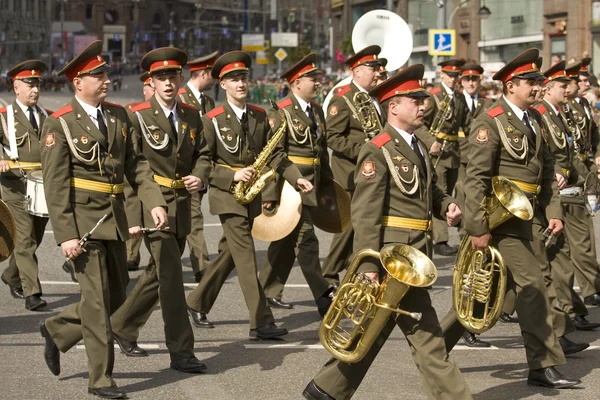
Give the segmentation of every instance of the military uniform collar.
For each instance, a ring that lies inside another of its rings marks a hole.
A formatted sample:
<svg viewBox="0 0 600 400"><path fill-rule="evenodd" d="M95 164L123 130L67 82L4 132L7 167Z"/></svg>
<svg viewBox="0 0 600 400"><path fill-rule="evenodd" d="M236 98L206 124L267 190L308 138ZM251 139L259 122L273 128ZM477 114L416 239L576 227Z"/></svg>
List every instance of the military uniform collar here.
<svg viewBox="0 0 600 400"><path fill-rule="evenodd" d="M544 98L543 100L546 105L548 105L554 112L557 117L559 114L559 110L557 108Z"/></svg>
<svg viewBox="0 0 600 400"><path fill-rule="evenodd" d="M228 100L227 101L227 102L232 110L235 114L239 121L240 120L241 121L243 113L245 113L247 112L247 108L246 104L244 104L244 108L242 109L234 105Z"/></svg>
<svg viewBox="0 0 600 400"><path fill-rule="evenodd" d="M363 88L359 85L353 80L352 79L352 84L354 84L358 90L363 92L368 93L368 91L367 90Z"/></svg>
<svg viewBox="0 0 600 400"><path fill-rule="evenodd" d="M502 97L506 103L513 112L518 119L522 121L523 120L523 116L525 112L525 110L523 110L518 107L508 100L504 94Z"/></svg>
<svg viewBox="0 0 600 400"><path fill-rule="evenodd" d="M306 113L307 109L307 108L309 105L309 103L305 101L298 96L294 93L292 93L299 105L302 111Z"/></svg>
<svg viewBox="0 0 600 400"><path fill-rule="evenodd" d="M169 115L172 113L174 114L174 119L177 119L178 115L177 110L177 104L176 100L171 110L159 102L157 98L157 103L162 110L165 115L165 116L168 120Z"/></svg>
<svg viewBox="0 0 600 400"><path fill-rule="evenodd" d="M476 92L475 96L471 96L470 94L465 91L463 91L463 95L464 95L467 101L467 104L470 105L471 103L471 99L472 99L476 102L478 102L479 98L478 92L477 94Z"/></svg>
<svg viewBox="0 0 600 400"><path fill-rule="evenodd" d="M107 124L106 117L102 109L102 103L101 103L96 107L93 106L86 103L81 100L76 96L75 97L76 101L78 102L83 109L89 116L92 120L97 122L97 114L98 110L100 111L105 125Z"/></svg>
<svg viewBox="0 0 600 400"><path fill-rule="evenodd" d="M20 102L18 99L15 99L15 102L23 112L24 114L28 116L28 107ZM38 109L37 105L32 107L35 113L38 114Z"/></svg>
<svg viewBox="0 0 600 400"><path fill-rule="evenodd" d="M441 82L441 85L444 89L448 95L452 96L454 95L454 91L449 88L444 82Z"/></svg>
<svg viewBox="0 0 600 400"><path fill-rule="evenodd" d="M194 87L188 82L187 86L191 93L195 96L198 101L200 101L202 93Z"/></svg>
<svg viewBox="0 0 600 400"><path fill-rule="evenodd" d="M411 134L389 123L389 125L393 127L400 135L406 142L411 148L412 146L412 140L414 136L414 132L413 134Z"/></svg>

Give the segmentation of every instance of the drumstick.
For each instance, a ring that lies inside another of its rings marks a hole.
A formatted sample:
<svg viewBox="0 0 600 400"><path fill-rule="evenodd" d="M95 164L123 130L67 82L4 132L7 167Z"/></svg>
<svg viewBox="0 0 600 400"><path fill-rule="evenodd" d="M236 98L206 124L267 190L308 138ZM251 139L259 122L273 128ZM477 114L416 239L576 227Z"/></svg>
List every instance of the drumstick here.
<svg viewBox="0 0 600 400"><path fill-rule="evenodd" d="M8 160L7 162L9 166L9 169L20 169L24 170L31 169L41 169L42 165L41 162L24 162Z"/></svg>

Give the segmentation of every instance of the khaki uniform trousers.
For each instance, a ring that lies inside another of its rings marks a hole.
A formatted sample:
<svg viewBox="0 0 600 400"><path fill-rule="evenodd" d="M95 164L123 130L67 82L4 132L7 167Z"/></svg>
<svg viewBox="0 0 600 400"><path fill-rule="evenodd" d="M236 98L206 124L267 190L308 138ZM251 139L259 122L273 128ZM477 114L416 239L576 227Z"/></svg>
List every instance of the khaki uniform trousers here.
<svg viewBox="0 0 600 400"><path fill-rule="evenodd" d="M459 174L459 168L449 168L445 166L440 162L436 169L436 173L438 177L438 182L437 184L443 192L451 196L455 188ZM439 243L448 242L449 238L448 233L448 226L446 220L440 219L433 217L433 239L435 243Z"/></svg>
<svg viewBox="0 0 600 400"><path fill-rule="evenodd" d="M4 200L13 216L16 226L17 233L14 251L9 260L9 264L3 273L2 276L7 283L15 287L23 287L23 292L25 297L42 294L42 290L38 275L39 271L37 255L35 253L42 241L45 228L48 222L48 218L40 217L29 214L25 208L23 193L13 192L8 187L3 187L3 192Z"/></svg>
<svg viewBox="0 0 600 400"><path fill-rule="evenodd" d="M314 231L314 227L308 206L303 206L300 220L294 230L286 237L270 244L260 272L259 279L267 298L282 299L283 290L296 258L315 300L321 297L329 288L329 284L323 277L319 257L319 243Z"/></svg>
<svg viewBox="0 0 600 400"><path fill-rule="evenodd" d="M334 234L331 243L329 252L322 266L323 277L332 285L339 285L340 280L339 275L346 267L349 259L353 253L354 231L352 225L343 232ZM353 191L347 191L351 199L353 195Z"/></svg>
<svg viewBox="0 0 600 400"><path fill-rule="evenodd" d="M143 238L138 238L134 239L132 238L126 241L127 259L127 263L137 265L139 265L140 261L140 250Z"/></svg>
<svg viewBox="0 0 600 400"><path fill-rule="evenodd" d="M204 272L209 261L209 255L205 240L203 229L204 220L201 208L201 204L203 195L199 193L192 194L191 203L191 232L187 237L187 241L190 251L190 260L193 273Z"/></svg>
<svg viewBox="0 0 600 400"><path fill-rule="evenodd" d="M519 323L524 342L529 369L537 369L564 364L566 361L562 349L554 332L552 311L546 289L544 277L533 249L533 244L525 239L498 234L492 234L492 246L496 247L504 257L506 265L509 271L509 285L513 285L516 293L516 310L519 316ZM461 337L465 329L457 320L455 310L451 309L441 322L447 350L451 350Z"/></svg>
<svg viewBox="0 0 600 400"><path fill-rule="evenodd" d="M360 361L356 363L345 363L333 358L328 361L314 379L315 384L337 400L343 400L350 399L358 388L376 357L396 325L402 330L408 342L416 366L419 371L421 380L428 399L443 400L467 400L472 398L470 391L458 367L448 355L445 348L442 331L428 292L426 288L410 288L400 303L400 308L413 312L422 312L422 321L417 321L405 315L395 314L390 318L366 356ZM409 240L411 246L425 252L426 240L424 232L413 231Z"/></svg>
<svg viewBox="0 0 600 400"><path fill-rule="evenodd" d="M256 258L254 243L251 233L251 222L247 217L234 214L221 214L219 216L223 229L223 235L218 246L218 255L208 265L204 276L198 285L187 297L187 305L194 310L204 313L209 313L223 285L233 270L237 270L239 282L249 313L250 329L261 327L274 322L273 314L267 304L263 289L258 280Z"/></svg>
<svg viewBox="0 0 600 400"><path fill-rule="evenodd" d="M140 277L132 291L123 304L113 315L111 319L114 333L129 341L137 341L140 331L147 321L156 305L160 302L164 325L166 344L172 360L179 360L193 357L194 338L192 329L187 315L181 263L181 258L185 245L185 238L176 238L174 233L156 231L148 234L145 238L153 258Z"/></svg>
<svg viewBox="0 0 600 400"><path fill-rule="evenodd" d="M466 210L465 203L466 199L464 191L464 181L466 177L466 168L467 164L461 163L458 170L458 177L455 186L455 197L459 206L462 210ZM462 221L458 227L460 235L461 234L466 236L466 232L464 228L464 221Z"/></svg>
<svg viewBox="0 0 600 400"><path fill-rule="evenodd" d="M123 264L125 257L125 243L117 240L101 241L91 239L86 245L86 252L77 257L74 261L76 274L81 292L80 301L72 304L56 316L51 317L46 320L46 327L62 353L66 352L74 346L83 338L85 349L88 359L89 381L89 388L109 387L115 385L112 376L114 361L114 347L110 315L120 307L126 296L126 288L123 284L126 280L127 271Z"/></svg>

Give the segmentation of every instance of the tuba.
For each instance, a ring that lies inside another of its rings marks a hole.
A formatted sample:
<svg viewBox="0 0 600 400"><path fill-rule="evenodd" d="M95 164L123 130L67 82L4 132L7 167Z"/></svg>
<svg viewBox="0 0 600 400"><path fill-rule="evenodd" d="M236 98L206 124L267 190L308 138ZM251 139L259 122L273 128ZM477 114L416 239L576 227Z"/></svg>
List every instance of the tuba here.
<svg viewBox="0 0 600 400"><path fill-rule="evenodd" d="M353 96L353 107L351 108L355 113L367 138L371 140L380 133L383 132L383 128L380 122L378 114L368 93L360 91Z"/></svg>
<svg viewBox="0 0 600 400"><path fill-rule="evenodd" d="M485 332L495 325L502 311L507 279L507 271L502 254L494 247L489 245L489 256L479 250L474 250L471 245L471 236L465 236L461 242L454 268L452 290L453 306L457 314L458 321L470 332L479 333ZM533 216L533 208L527 196L510 180L500 176L492 178L492 185L493 195L484 198L485 211L490 231L512 217L516 217L523 220L531 220Z"/></svg>
<svg viewBox="0 0 600 400"><path fill-rule="evenodd" d="M239 181L234 187L232 192L235 199L239 204L243 205L251 203L255 197L259 194L267 183L275 178L275 171L271 169L263 173L263 171L277 145L283 136L287 128L287 124L285 116L279 108L272 101L272 106L280 113L281 122L280 126L275 133L269 140L251 167L256 171L253 177L247 182Z"/></svg>
<svg viewBox="0 0 600 400"><path fill-rule="evenodd" d="M369 249L361 250L354 256L346 274L319 329L319 336L322 344L329 353L342 362L355 363L364 358L393 313L405 314L418 321L423 317L420 313L406 311L397 308L402 299L411 287L429 287L437 280L437 270L432 261L423 253L408 245L386 245L379 252ZM366 256L379 259L387 273L381 283L370 280L362 273L356 273L360 263Z"/></svg>

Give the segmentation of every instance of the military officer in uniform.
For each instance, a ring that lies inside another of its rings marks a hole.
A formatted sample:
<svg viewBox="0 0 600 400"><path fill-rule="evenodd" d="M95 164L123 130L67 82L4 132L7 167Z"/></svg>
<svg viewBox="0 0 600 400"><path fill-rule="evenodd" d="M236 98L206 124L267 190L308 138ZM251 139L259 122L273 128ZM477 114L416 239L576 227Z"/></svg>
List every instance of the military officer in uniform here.
<svg viewBox="0 0 600 400"><path fill-rule="evenodd" d="M123 398L127 395L118 388L112 378L114 351L110 315L125 301L125 242L129 237L123 194L123 181L125 176L138 193L157 228L167 227L166 204L157 185L153 180L148 163L134 144L134 128L124 107L104 101L108 91L108 67L101 55L102 41L94 41L59 72L72 82L76 97L66 106L48 117L43 126L41 141L41 157L44 182L52 189L45 192L56 242L61 246L62 255L73 260L81 292L81 301L72 304L60 313L40 322L40 331L45 340L44 356L48 367L55 376L60 374L60 352L66 352L83 339L88 360L89 379L88 392L103 398ZM106 220L98 226L83 249L78 241L106 215Z"/></svg>
<svg viewBox="0 0 600 400"><path fill-rule="evenodd" d="M15 101L0 110L0 142L2 146L2 160L0 160L0 183L2 190L2 196L14 218L17 230L17 236L14 251L9 260L8 266L1 276L2 281L9 286L11 295L18 299L25 299L25 307L29 310L38 310L48 305L41 297L42 289L38 276L38 260L35 253L41 243L48 218L29 214L25 207L26 181L23 175L24 170L11 169L11 163L20 162L40 163L39 140L42 126L49 112L38 106L41 74L47 70L46 64L37 60L28 60L17 65L6 73L13 81L13 87L16 97Z"/></svg>
<svg viewBox="0 0 600 400"><path fill-rule="evenodd" d="M420 84L424 71L424 65L418 64L405 69L370 91L379 101L388 119L384 131L361 148L355 175L355 191L352 200L352 223L355 229L354 249L378 249L388 244L406 244L424 252L428 239L426 232L430 229L432 215L445 216L449 224L454 225L460 221L461 212L454 199L445 194L437 185L435 172L427 155L427 147L414 136L414 131L422 125L427 94ZM441 329L427 289L413 287L408 290L398 307L411 312L422 312L422 319L418 322L407 315L393 314L364 358L356 363L347 363L331 358L305 389L303 395L308 400L350 399L358 388L373 361L396 325L402 330L408 342L425 391L429 399L465 400L472 398L468 387L456 364L449 358L445 348ZM368 259L360 266L358 271L366 274L369 279L378 280L383 270L378 262Z"/></svg>
<svg viewBox="0 0 600 400"><path fill-rule="evenodd" d="M140 249L143 239L142 237L136 238L131 237L126 243L127 247L127 267L128 271L134 271L139 269L140 257ZM155 92L148 72L144 72L140 77L140 80L143 84L143 95L144 101L148 101L153 97ZM124 194L126 199L132 195L132 191L131 186L126 183ZM126 105L126 109L130 110L134 107L142 103L143 102L133 102Z"/></svg>
<svg viewBox="0 0 600 400"><path fill-rule="evenodd" d="M379 74L377 82L377 84L381 84L383 82L388 79L388 72L386 68L388 61L387 59L382 57L383 58L379 58L380 67L379 70Z"/></svg>
<svg viewBox="0 0 600 400"><path fill-rule="evenodd" d="M562 229L562 215L554 171L554 161L543 140L540 114L530 107L534 103L536 94L540 90L539 79L543 78L536 64L540 52L536 49L530 49L517 56L492 77L503 82L503 95L494 106L478 117L472 124L469 139L469 158L465 182L466 202L465 225L474 249L486 251L489 245L496 247L503 256L509 273L509 280L516 289L516 308L523 337L529 369L528 384L556 388L573 387L581 382L577 379L571 379L561 374L554 366L565 364L565 357L553 328L551 307L546 290L543 274L532 248L534 239L533 222L512 218L495 228L493 232L489 231L483 199L490 194L492 177L503 176L513 181L531 200L537 212L543 211L550 231L556 236ZM464 329L457 319L455 311L451 310L442 321L447 348L451 349L461 336Z"/></svg>
<svg viewBox="0 0 600 400"><path fill-rule="evenodd" d="M354 100L358 93L362 92L366 95L368 91L376 86L378 81L380 65L378 55L382 49L375 45L364 48L346 61L352 76L352 82L348 85L340 87L333 95L326 111L327 145L332 150L331 167L335 180L348 192L351 198L354 191L354 172L359 151L362 146L380 132L365 132ZM337 285L339 281L339 273L345 268L347 260L353 253L352 248L354 232L351 227L343 232L334 234L330 247L330 251L323 264L322 268L324 277L332 284ZM381 119L381 113L377 104L373 101L368 106L373 106Z"/></svg>
<svg viewBox="0 0 600 400"><path fill-rule="evenodd" d="M200 117L215 108L215 101L209 96L205 92L213 88L214 80L211 75L211 69L218 56L218 52L214 52L206 56L198 58L187 63L191 76L187 84L178 91L180 101L195 107L200 111ZM206 266L209 261L208 253L203 232L203 217L201 207L203 193L196 193L192 195L192 226L190 234L188 235L187 242L190 249L190 257L191 265L195 278L196 282L199 282L204 273Z"/></svg>
<svg viewBox="0 0 600 400"><path fill-rule="evenodd" d="M286 119L287 125L286 133L281 143L289 158L316 189L322 176L334 179L330 168L325 133L325 120L322 109L314 102L320 82L321 72L316 66L317 53L310 53L281 75L291 85L291 93L277 104ZM319 257L319 242L315 234L309 207L318 207L316 192L302 195L302 212L300 220L292 233L280 240L271 243L261 269L259 280L264 289L269 305L276 308L293 308L292 304L282 301L283 289L295 260L297 259L322 316L331 304L329 285L322 275ZM280 179L274 184L266 188L262 195L263 202L280 202L282 183ZM273 130L277 130L282 122L279 112L271 108L267 113Z"/></svg>
<svg viewBox="0 0 600 400"><path fill-rule="evenodd" d="M286 335L288 330L277 327L257 276L256 258L253 239L251 235L252 221L262 210L260 192L247 205L237 201L232 191L238 182L249 182L255 174L259 174L264 171L255 171L252 166L256 158L267 145L272 149L267 164L297 189L307 193L312 192L312 185L289 160L280 145L268 141L272 133L266 113L263 109L246 103L248 91L248 71L252 61L248 54L240 51L234 51L225 54L216 61L211 72L214 79L220 79L220 84L226 93L226 102L203 116L203 122L206 144L201 151L201 157L212 166L208 180L209 190L209 205L212 214L218 215L223 227L223 236L219 244L217 257L210 262L205 275L197 287L187 298L188 310L194 324L199 327L211 327L215 326L205 317L213 305L223 284L233 269L237 269L239 282L250 314L250 337L271 338Z"/></svg>
<svg viewBox="0 0 600 400"><path fill-rule="evenodd" d="M441 83L431 91L431 98L427 105L423 126L417 133L418 137L425 142L433 159L440 186L445 193L452 195L458 178L460 162L459 137L459 130L465 127L469 112L463 94L454 90L465 62L461 60L448 60L439 63ZM434 250L436 254L447 256L457 253L457 248L448 245L448 228L446 222L441 219L434 219L433 230ZM430 131L435 124L441 127L439 132L435 137Z"/></svg>
<svg viewBox="0 0 600 400"><path fill-rule="evenodd" d="M166 344L171 357L171 368L184 372L195 373L202 371L207 367L194 356L194 336L186 311L181 256L185 247L185 240L191 229L191 194L205 188L200 176L208 176L209 164L200 162L200 149L203 144L201 120L196 108L177 101L177 92L182 81L182 68L188 59L186 53L176 48L167 47L153 50L142 58L141 67L150 74L156 94L150 100L131 109L133 123L136 128L136 143L150 165L156 181L160 187L168 210L169 230L149 232L144 236L153 257L124 303L112 316L113 334L122 351L129 356L146 356L147 352L136 344L139 332L146 323L159 299L165 327ZM130 232L135 235L139 234L142 228L153 228L153 221L148 209L143 208L139 198L134 196L127 199L126 205Z"/></svg>

